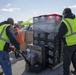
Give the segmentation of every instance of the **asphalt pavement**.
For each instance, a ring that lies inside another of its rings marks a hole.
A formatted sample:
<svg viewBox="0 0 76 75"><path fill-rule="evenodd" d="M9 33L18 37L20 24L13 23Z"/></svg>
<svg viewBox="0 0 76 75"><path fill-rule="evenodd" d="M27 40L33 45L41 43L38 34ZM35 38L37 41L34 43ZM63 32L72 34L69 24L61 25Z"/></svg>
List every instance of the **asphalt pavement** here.
<svg viewBox="0 0 76 75"><path fill-rule="evenodd" d="M23 58L24 57L22 57L18 59L16 59L13 52L10 53L10 58L12 65L12 69L13 75L55 75L62 74L63 70L63 66L62 65L56 69L54 70L50 69L52 68L47 68L47 69L43 71L38 74L30 72L27 72L26 70L26 66L25 68L26 63ZM70 65L71 69L73 69L72 64L71 67Z"/></svg>

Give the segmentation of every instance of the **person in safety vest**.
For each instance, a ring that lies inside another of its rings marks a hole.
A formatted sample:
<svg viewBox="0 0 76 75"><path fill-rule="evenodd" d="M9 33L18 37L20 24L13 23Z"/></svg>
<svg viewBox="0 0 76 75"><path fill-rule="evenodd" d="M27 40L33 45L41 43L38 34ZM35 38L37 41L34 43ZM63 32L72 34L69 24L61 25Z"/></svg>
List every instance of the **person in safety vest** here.
<svg viewBox="0 0 76 75"><path fill-rule="evenodd" d="M63 11L63 17L65 18L62 19L58 33L55 38L55 39L59 39L57 40L62 39L63 39L63 40L65 44L65 46L63 52L63 74L58 74L61 75L70 75L70 67L71 61L72 61L74 69L75 69L74 73L76 73L76 57L73 56L75 56L76 46L76 20L75 16L72 12L70 8L65 8Z"/></svg>
<svg viewBox="0 0 76 75"><path fill-rule="evenodd" d="M12 27L13 24L14 26L14 20L12 18L8 18L7 21L3 21L5 22L0 23L0 64L2 68L4 74L7 75L12 75L12 71L11 64L9 57L9 50L10 42L13 46L14 44L14 46L16 49L16 50L20 51L20 46L17 39L16 38L15 33Z"/></svg>

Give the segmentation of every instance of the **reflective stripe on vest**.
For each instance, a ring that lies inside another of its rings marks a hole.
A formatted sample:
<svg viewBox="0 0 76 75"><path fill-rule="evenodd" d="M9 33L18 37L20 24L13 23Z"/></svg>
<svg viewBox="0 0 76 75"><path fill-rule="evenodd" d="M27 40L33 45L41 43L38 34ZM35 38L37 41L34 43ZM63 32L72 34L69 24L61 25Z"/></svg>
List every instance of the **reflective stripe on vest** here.
<svg viewBox="0 0 76 75"><path fill-rule="evenodd" d="M4 27L1 32L0 35L0 40L4 41L5 42L10 43L10 41L3 38L2 39L2 35L4 31L7 26L4 26Z"/></svg>
<svg viewBox="0 0 76 75"><path fill-rule="evenodd" d="M65 35L64 37L68 37L73 35L76 34L76 32L73 32L71 25L72 26L68 21L69 20L64 19L65 22L69 25L71 33L69 35Z"/></svg>

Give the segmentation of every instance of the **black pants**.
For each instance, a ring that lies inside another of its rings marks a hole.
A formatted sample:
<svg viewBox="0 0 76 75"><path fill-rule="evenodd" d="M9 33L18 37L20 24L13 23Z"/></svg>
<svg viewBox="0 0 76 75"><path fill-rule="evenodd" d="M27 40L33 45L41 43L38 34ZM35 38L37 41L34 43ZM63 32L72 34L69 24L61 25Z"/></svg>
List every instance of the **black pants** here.
<svg viewBox="0 0 76 75"><path fill-rule="evenodd" d="M76 56L75 58L76 45L72 46L65 46L65 47L63 51L63 70L64 74L62 75L70 75L70 67L71 61L73 63L73 67L74 67L76 71Z"/></svg>

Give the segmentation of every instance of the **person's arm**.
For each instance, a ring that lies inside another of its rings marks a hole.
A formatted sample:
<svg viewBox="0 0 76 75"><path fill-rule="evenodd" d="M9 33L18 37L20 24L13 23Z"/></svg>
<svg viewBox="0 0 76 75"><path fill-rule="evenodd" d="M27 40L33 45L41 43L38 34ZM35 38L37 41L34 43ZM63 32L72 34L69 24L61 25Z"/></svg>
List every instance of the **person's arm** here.
<svg viewBox="0 0 76 75"><path fill-rule="evenodd" d="M67 29L66 25L62 22L58 31L58 33L55 38L58 39L62 39L65 34L67 33Z"/></svg>
<svg viewBox="0 0 76 75"><path fill-rule="evenodd" d="M15 32L14 31L12 27L10 26L8 26L6 30L6 33L8 37L9 38L12 45L14 45L14 47L18 50L20 50L20 46L17 39L16 38Z"/></svg>

